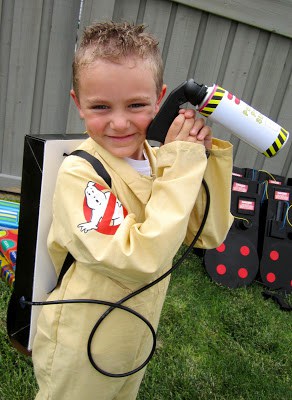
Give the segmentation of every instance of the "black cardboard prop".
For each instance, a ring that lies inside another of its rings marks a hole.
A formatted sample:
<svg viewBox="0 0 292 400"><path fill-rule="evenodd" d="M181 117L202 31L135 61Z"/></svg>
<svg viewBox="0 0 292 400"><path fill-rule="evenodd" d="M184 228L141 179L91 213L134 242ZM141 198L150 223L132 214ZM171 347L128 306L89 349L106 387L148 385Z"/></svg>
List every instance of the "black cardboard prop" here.
<svg viewBox="0 0 292 400"><path fill-rule="evenodd" d="M20 306L20 300L23 296L28 301L45 301L50 291L56 284L56 274L48 254L46 245L48 233L51 221L51 208L57 172L64 158L64 154L69 154L88 137L83 134L52 134L46 135L26 136L24 144L20 213L18 236L17 259L14 290L9 303L7 315L7 331L13 345L20 351L26 354L30 354L36 329L36 323L41 307Z"/></svg>
<svg viewBox="0 0 292 400"><path fill-rule="evenodd" d="M258 273L259 267L259 260L257 251L260 205L260 199L258 183L242 176L242 172L237 169L232 177L231 208L231 212L235 219L224 242L215 249L207 250L204 257L204 263L206 271L213 281L224 286L235 288L247 286L254 280Z"/></svg>
<svg viewBox="0 0 292 400"><path fill-rule="evenodd" d="M292 227L287 222L288 211L292 203L292 187L284 186L274 190L273 196L266 201L266 219L264 227L262 254L260 265L260 273L263 284L271 289L280 289L292 292L292 269L291 265L292 251Z"/></svg>
<svg viewBox="0 0 292 400"><path fill-rule="evenodd" d="M287 185L284 184L285 180L283 176L271 174L266 171L234 167L232 180L231 213L235 216L235 220L224 242L218 248L206 251L204 261L207 272L214 281L225 286L233 288L249 285L255 277L261 280L264 286L272 290L282 290L292 293L292 269L290 260L292 256L292 234L291 217L289 220L289 211L292 216L291 202L292 198L291 177L287 181Z"/></svg>

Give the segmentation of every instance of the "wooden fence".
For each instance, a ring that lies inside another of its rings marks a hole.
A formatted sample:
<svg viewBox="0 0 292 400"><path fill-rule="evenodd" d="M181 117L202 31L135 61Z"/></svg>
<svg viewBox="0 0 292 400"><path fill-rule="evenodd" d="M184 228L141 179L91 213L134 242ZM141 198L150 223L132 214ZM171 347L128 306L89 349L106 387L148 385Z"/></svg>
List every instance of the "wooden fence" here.
<svg viewBox="0 0 292 400"><path fill-rule="evenodd" d="M185 80L192 77L198 82L209 86L216 83L233 93L292 132L292 0L248 0L243 1L227 0L206 1L194 0L176 1L164 0L0 0L0 189L18 191L20 187L24 136L30 134L81 133L84 129L69 95L71 84L71 64L76 43L84 26L95 20L128 20L149 25L149 30L159 38L165 66L165 81L168 85L169 92ZM214 124L213 131L215 136L230 140L234 145L234 165L265 170L288 177L292 177L292 163L291 140L275 158L267 159L251 147Z"/></svg>

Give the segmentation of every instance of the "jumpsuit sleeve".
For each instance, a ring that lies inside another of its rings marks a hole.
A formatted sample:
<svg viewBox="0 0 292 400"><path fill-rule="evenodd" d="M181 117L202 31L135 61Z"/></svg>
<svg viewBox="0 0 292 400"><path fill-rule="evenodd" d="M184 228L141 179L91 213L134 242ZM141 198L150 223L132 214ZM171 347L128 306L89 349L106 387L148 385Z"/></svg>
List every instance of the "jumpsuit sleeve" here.
<svg viewBox="0 0 292 400"><path fill-rule="evenodd" d="M232 145L228 142L213 138L212 148L209 155L208 162L204 176L204 179L208 187L210 195L210 206L208 216L204 227L202 233L195 244L195 247L206 249L214 248L221 244L225 239L231 226L233 221L233 217L230 212L232 171L233 164L232 157ZM192 241L200 226L203 216L206 204L206 195L205 190L202 186L197 197L195 206L191 212L190 219L186 236L185 242L188 246Z"/></svg>
<svg viewBox="0 0 292 400"><path fill-rule="evenodd" d="M84 165L81 161L73 166L66 159L61 168L58 175L53 204L53 220L48 239L48 249L58 274L63 262L65 254L64 249L72 254L76 261L84 264L113 279L137 283L147 283L159 276L164 268L170 266L173 258L183 241L186 235L189 219L198 195L207 164L205 149L202 145L178 141L162 146L157 152L156 178L153 183L151 196L145 208L145 220L141 222L136 222L136 217L130 210L114 234L104 234L92 229L86 232L80 230L80 223L84 221L83 205L84 201L84 191L88 182L93 180L101 185L105 185L102 179L95 174L90 165L85 172Z"/></svg>

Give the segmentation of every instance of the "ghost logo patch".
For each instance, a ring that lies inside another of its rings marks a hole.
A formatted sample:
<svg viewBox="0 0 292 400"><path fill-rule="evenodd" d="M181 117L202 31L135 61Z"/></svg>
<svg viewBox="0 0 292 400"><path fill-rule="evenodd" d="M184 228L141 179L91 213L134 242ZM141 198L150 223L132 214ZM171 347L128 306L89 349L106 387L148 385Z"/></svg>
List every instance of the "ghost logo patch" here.
<svg viewBox="0 0 292 400"><path fill-rule="evenodd" d="M127 215L127 211L116 197L108 190L99 184L92 182L88 182L85 192L85 196L83 206L84 215L86 222L81 223L77 226L82 232L86 233L91 230L95 230L101 233L112 235L115 233L121 223Z"/></svg>

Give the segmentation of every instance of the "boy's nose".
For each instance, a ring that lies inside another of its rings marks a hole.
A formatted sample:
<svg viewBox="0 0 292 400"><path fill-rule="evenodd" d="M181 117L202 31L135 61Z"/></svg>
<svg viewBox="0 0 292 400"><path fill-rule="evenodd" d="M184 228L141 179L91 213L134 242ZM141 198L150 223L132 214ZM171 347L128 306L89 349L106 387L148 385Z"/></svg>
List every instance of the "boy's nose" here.
<svg viewBox="0 0 292 400"><path fill-rule="evenodd" d="M119 113L120 114L113 115L110 122L110 128L117 131L123 131L130 127L130 122L125 114Z"/></svg>

